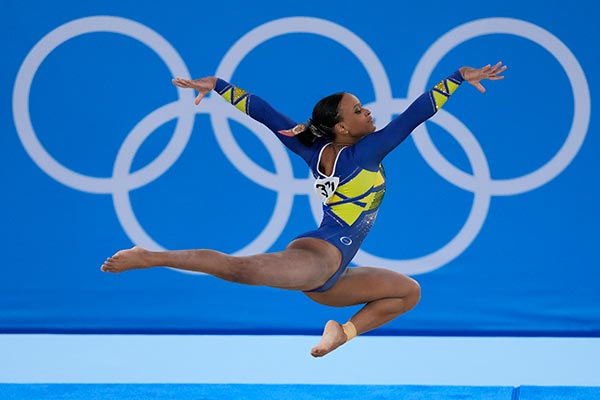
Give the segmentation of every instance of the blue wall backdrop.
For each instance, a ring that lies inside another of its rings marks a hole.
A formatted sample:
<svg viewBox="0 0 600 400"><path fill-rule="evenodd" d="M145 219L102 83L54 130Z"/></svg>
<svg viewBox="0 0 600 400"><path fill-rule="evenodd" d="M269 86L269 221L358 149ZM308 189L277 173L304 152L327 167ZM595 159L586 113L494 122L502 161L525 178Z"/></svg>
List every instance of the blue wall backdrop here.
<svg viewBox="0 0 600 400"><path fill-rule="evenodd" d="M107 275L98 270L104 259L119 249L139 245L154 249L212 248L237 255L280 250L297 234L315 228L320 212L305 165L264 130L215 95L194 108L192 91L177 90L170 82L173 76L195 77L217 74L264 98L295 120L306 121L316 100L340 89L356 94L372 110L380 128L419 94L462 65L481 66L501 60L509 66L505 81L489 82L485 95L465 84L444 108L385 160L389 188L378 221L354 264L388 267L414 276L422 285L423 297L419 307L375 332L379 334L600 336L600 259L598 252L600 147L595 96L599 87L598 6L568 7L561 1L527 2L508 0L494 5L477 2L341 2L212 2L156 1L145 4L114 0L98 2L9 0L1 5L0 146L2 272L0 276L0 332L78 332L319 333L328 318L346 319L357 309L332 309L313 303L300 293L231 284L211 277L161 269Z"/></svg>

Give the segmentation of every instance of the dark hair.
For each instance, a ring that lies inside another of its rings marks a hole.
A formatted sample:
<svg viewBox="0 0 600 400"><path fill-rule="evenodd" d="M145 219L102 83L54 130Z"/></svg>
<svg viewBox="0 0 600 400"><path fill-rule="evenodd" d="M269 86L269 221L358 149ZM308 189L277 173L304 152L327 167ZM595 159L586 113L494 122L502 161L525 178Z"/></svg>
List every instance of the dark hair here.
<svg viewBox="0 0 600 400"><path fill-rule="evenodd" d="M296 135L296 136L301 143L307 146L311 145L320 137L325 137L333 140L334 137L333 128L341 119L338 111L339 104L345 92L338 92L321 99L314 107L312 113L312 117L306 124L304 130Z"/></svg>

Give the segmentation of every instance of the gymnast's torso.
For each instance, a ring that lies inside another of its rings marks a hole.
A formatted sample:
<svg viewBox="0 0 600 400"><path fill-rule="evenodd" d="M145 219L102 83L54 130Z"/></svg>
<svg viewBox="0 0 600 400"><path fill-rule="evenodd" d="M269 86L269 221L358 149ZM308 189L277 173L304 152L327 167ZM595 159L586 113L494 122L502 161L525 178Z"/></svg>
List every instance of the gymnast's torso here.
<svg viewBox="0 0 600 400"><path fill-rule="evenodd" d="M330 175L322 170L322 156L329 146L333 146L330 138L318 138L309 146L302 144L295 136L302 126L276 110L261 98L245 91L221 79L217 79L215 91L237 108L270 129L286 147L303 158L309 167L315 179L314 187L323 204L323 218L318 228L312 231L301 234L298 238L310 237L323 240L338 248L343 258L336 273L322 286L311 291L325 291L334 285L358 251L362 243L373 226L386 189L385 173L382 163L385 156L405 139L420 124L432 116L441 107L463 80L460 72L456 72L419 97L403 112L382 129L365 136L353 145L344 147L337 151Z"/></svg>

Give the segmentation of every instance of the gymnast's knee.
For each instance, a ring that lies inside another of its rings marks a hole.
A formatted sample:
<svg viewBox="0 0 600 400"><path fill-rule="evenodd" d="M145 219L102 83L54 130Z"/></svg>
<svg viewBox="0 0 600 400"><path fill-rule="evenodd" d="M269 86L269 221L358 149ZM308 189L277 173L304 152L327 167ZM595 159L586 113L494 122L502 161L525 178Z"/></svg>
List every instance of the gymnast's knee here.
<svg viewBox="0 0 600 400"><path fill-rule="evenodd" d="M419 284L415 279L409 278L408 293L403 297L404 303L405 311L408 311L415 307L419 302L421 298L421 288Z"/></svg>

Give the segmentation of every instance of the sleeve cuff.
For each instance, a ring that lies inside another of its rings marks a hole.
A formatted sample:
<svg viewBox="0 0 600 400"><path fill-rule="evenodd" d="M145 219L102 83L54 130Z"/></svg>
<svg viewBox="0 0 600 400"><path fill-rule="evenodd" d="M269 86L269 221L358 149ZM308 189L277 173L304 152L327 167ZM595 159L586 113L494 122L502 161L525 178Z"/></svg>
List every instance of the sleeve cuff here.
<svg viewBox="0 0 600 400"><path fill-rule="evenodd" d="M217 79L214 90L219 94L223 92L226 88L230 86L230 83L220 78L217 78Z"/></svg>
<svg viewBox="0 0 600 400"><path fill-rule="evenodd" d="M456 70L454 73L449 76L449 79L451 79L459 84L463 82L464 80L461 73L460 74L460 70Z"/></svg>

